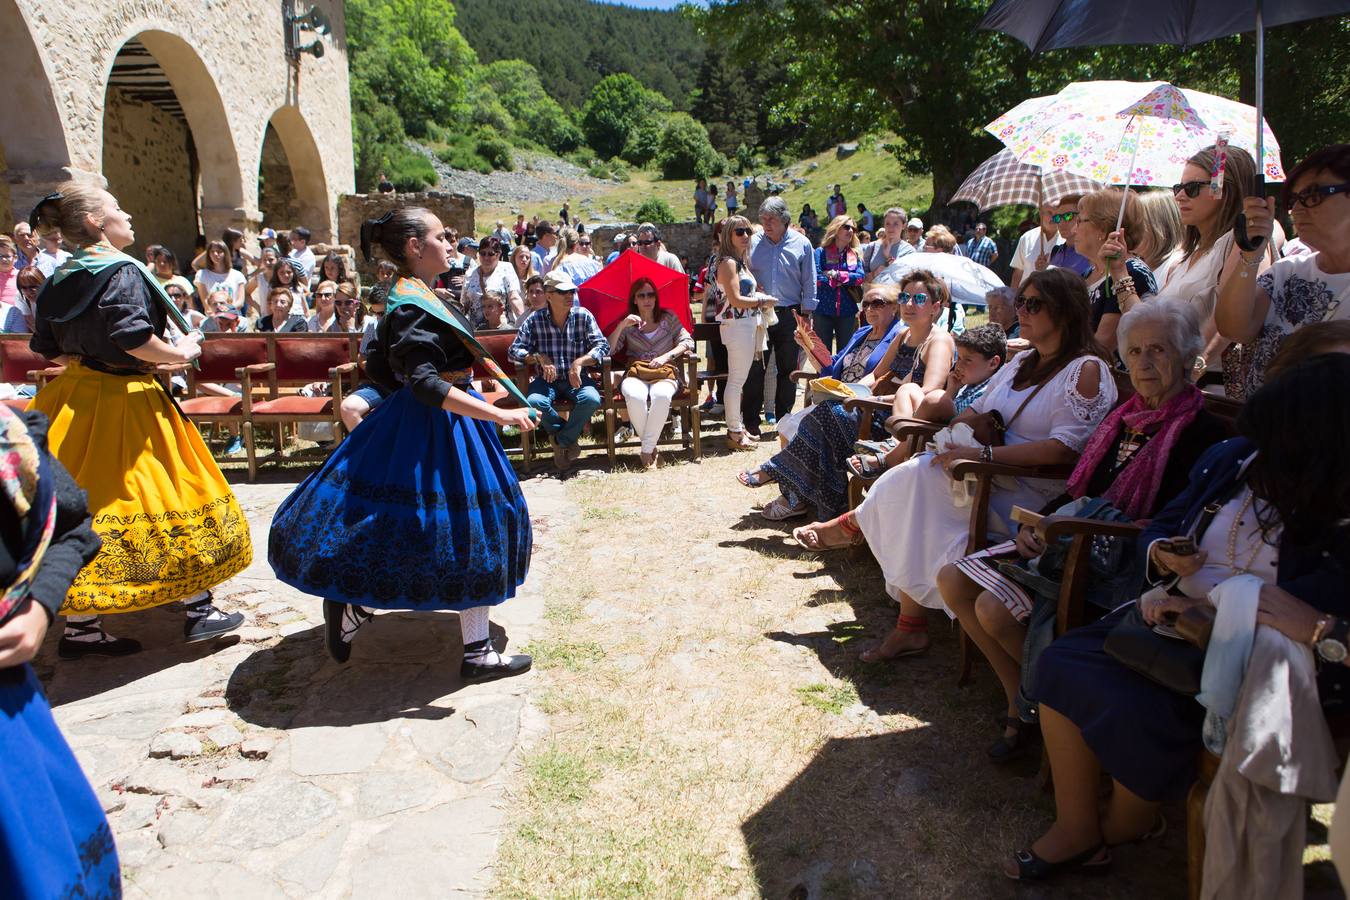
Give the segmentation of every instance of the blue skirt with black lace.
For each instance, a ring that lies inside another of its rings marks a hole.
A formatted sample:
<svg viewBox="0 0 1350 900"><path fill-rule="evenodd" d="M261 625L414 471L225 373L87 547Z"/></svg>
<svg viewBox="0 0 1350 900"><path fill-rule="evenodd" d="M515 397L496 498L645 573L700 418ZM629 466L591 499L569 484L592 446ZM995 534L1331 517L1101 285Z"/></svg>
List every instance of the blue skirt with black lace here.
<svg viewBox="0 0 1350 900"><path fill-rule="evenodd" d="M404 386L371 413L277 509L269 537L269 561L278 579L302 591L334 601L385 610L457 610L499 604L512 597L526 576L533 540L525 499L492 424L424 405Z"/></svg>

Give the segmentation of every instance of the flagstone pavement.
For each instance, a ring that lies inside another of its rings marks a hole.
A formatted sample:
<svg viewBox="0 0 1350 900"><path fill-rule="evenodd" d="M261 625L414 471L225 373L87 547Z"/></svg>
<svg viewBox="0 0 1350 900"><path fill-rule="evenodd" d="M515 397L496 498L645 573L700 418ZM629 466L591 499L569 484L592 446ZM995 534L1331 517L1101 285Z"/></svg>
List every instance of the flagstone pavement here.
<svg viewBox="0 0 1350 900"><path fill-rule="evenodd" d="M265 558L272 511L295 485L290 481L234 487L252 525L253 565L217 589L218 605L247 614L242 632L219 641L187 645L181 642L182 614L175 605L107 620L114 633L143 641L143 653L120 659L57 660L54 627L35 664L47 688L56 716L104 805L117 839L127 896L135 898L403 897L485 897L505 816L508 787L518 754L542 736L546 723L529 702L534 676L464 687L457 676L462 644L454 613L382 613L361 632L349 663L340 667L324 652L321 602L276 581ZM518 651L543 619L542 587L556 564L548 536L572 517L556 479L533 479L524 485L535 528L535 552L528 581L516 598L493 612L493 635Z"/></svg>

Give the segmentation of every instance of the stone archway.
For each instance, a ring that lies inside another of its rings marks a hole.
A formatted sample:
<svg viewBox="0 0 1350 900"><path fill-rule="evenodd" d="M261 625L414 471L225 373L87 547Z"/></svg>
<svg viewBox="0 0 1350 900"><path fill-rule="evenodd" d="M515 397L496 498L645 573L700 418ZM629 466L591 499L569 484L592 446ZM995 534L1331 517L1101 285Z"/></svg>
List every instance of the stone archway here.
<svg viewBox="0 0 1350 900"><path fill-rule="evenodd" d="M40 51L17 0L0 0L0 34L8 35L0 61L0 84L5 85L5 112L0 117L0 186L0 230L7 232L15 221L26 217L32 206L56 183L70 177L70 155L59 109L52 87L55 78L47 59Z"/></svg>
<svg viewBox="0 0 1350 900"><path fill-rule="evenodd" d="M137 250L151 242L171 247L182 261L191 257L198 234L218 237L223 226L237 222L244 197L237 151L216 80L191 45L176 35L150 30L134 35L121 46L108 75L103 119L102 166L109 189L132 216L137 233Z"/></svg>
<svg viewBox="0 0 1350 900"><path fill-rule="evenodd" d="M295 106L280 107L272 116L265 129L259 166L258 201L264 225L280 230L302 225L311 230L313 243L332 243L335 239L332 212L321 155L308 124Z"/></svg>

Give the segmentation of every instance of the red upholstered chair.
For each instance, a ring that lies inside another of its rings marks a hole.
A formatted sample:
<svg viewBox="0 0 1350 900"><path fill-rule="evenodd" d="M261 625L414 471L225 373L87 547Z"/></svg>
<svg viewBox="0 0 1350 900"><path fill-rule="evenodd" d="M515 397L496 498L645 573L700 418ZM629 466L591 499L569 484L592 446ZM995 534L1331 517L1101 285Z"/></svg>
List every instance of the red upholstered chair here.
<svg viewBox="0 0 1350 900"><path fill-rule="evenodd" d="M66 369L43 356L32 351L29 346L31 334L0 334L0 381L12 384L36 384L39 389L51 379L63 373ZM26 397L3 401L6 406L16 411L25 411L30 401Z"/></svg>
<svg viewBox="0 0 1350 900"><path fill-rule="evenodd" d="M684 369L685 384L672 400L670 411L680 417L683 432L679 438L669 438L658 441L658 447L678 446L691 451L691 459L701 459L701 430L700 387L699 356L690 353L673 364ZM641 441L639 436L623 442L618 442L616 436L620 411L627 410L620 386L630 361L622 357L608 357L602 367L602 405L606 426L606 442L611 468L617 448L641 447Z"/></svg>
<svg viewBox="0 0 1350 900"><path fill-rule="evenodd" d="M274 451L264 461L280 459L284 445L284 426L300 422L324 422L332 425L340 441L345 435L339 412L344 395L357 386L357 352L361 336L355 333L339 334L265 334L268 345L268 362L244 366L239 372L243 396L244 442L248 457L249 481L255 479L258 464L255 437L256 425L271 425L275 435ZM314 382L327 382L331 396L305 397L297 393L299 388ZM263 394L260 401L254 394Z"/></svg>
<svg viewBox="0 0 1350 900"><path fill-rule="evenodd" d="M201 395L202 384L242 384L244 377L243 369L268 362L268 343L266 337L258 334L232 334L208 333L203 336L202 349L197 368L186 369L187 393L178 405L195 424L220 425L238 425L242 431L245 421L243 396Z"/></svg>

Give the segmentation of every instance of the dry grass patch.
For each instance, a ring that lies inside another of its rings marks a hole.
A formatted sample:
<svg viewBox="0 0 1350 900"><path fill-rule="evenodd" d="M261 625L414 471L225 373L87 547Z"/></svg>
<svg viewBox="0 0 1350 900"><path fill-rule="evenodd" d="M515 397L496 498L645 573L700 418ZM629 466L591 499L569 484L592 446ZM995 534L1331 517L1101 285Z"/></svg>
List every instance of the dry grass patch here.
<svg viewBox="0 0 1350 900"><path fill-rule="evenodd" d="M771 500L773 488L749 491L735 483L734 472L771 452L768 444L757 454L707 457L699 464L675 463L652 472L622 471L569 480L567 489L580 514L575 527L549 533L570 568L549 588L545 627L533 647L541 670L533 702L550 717L550 737L527 760L499 860L495 893L513 897L1013 897L1017 890L996 871L1003 858L1042 831L1052 817L1050 798L1036 787L1034 759L1016 772L992 768L983 752L996 736L1002 695L986 669L969 688L957 689L955 634L933 615L934 651L892 666L866 666L857 653L893 625L895 612L872 560L808 553L790 543L789 530L751 515L752 507ZM1104 881L1067 879L1054 893L1066 897L1181 897L1185 891L1180 811L1168 810L1174 827L1161 844L1118 852L1118 874Z"/></svg>

